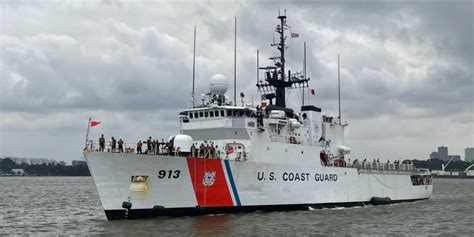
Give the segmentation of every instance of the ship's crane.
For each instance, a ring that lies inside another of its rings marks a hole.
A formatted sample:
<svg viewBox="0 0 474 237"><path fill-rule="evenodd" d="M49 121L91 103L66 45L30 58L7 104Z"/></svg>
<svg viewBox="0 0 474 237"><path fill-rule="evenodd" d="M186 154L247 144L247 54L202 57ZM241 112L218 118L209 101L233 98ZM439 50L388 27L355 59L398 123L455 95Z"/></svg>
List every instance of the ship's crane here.
<svg viewBox="0 0 474 237"><path fill-rule="evenodd" d="M445 172L445 168L453 161L454 157L455 156L451 157L451 159L449 159L447 163L445 164L447 165L442 164L442 168L443 174Z"/></svg>
<svg viewBox="0 0 474 237"><path fill-rule="evenodd" d="M474 164L473 164L469 166L465 169L465 170L466 174L470 168L474 167Z"/></svg>

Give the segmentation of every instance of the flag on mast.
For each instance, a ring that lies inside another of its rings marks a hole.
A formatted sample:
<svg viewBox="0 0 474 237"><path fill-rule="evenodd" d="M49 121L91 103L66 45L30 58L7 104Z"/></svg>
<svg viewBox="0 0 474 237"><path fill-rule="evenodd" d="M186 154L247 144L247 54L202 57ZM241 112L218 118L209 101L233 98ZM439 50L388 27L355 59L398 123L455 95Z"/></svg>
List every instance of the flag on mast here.
<svg viewBox="0 0 474 237"><path fill-rule="evenodd" d="M316 93L315 89L311 89L313 88L309 89L310 96L311 95L315 95Z"/></svg>
<svg viewBox="0 0 474 237"><path fill-rule="evenodd" d="M300 36L298 35L300 34L296 33L291 32L291 38L297 38Z"/></svg>
<svg viewBox="0 0 474 237"><path fill-rule="evenodd" d="M90 127L94 127L102 123L99 121L91 121L90 123Z"/></svg>

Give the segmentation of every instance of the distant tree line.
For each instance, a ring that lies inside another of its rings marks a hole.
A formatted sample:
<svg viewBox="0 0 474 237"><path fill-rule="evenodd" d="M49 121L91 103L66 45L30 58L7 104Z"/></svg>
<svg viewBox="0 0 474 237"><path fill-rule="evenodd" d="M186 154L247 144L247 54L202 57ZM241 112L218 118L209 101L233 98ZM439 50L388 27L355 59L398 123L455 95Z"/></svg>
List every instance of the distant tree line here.
<svg viewBox="0 0 474 237"><path fill-rule="evenodd" d="M416 168L423 168L433 170L442 170L442 164L446 164L448 162L437 159L421 160L416 160L412 160L412 161ZM469 166L473 164L474 163L462 161L452 161L445 169L445 171L463 171Z"/></svg>
<svg viewBox="0 0 474 237"><path fill-rule="evenodd" d="M32 165L24 163L22 164L18 164L14 162L8 158L0 160L0 173L5 174L9 174L12 169L24 169L25 175L32 176L90 176L90 173L86 164L82 165L74 166L68 166L63 162L56 164L50 164Z"/></svg>

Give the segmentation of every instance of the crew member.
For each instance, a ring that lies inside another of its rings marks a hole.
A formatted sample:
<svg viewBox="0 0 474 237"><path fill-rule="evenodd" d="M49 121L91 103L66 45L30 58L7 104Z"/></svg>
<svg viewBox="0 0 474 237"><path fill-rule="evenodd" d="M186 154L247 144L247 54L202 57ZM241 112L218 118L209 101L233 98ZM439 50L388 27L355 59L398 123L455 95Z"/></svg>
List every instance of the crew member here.
<svg viewBox="0 0 474 237"><path fill-rule="evenodd" d="M121 137L120 137L117 143L118 143L118 148L120 153L123 153L124 152L123 145L124 143Z"/></svg>
<svg viewBox="0 0 474 237"><path fill-rule="evenodd" d="M142 144L141 139L137 144L137 154L142 154Z"/></svg>
<svg viewBox="0 0 474 237"><path fill-rule="evenodd" d="M116 148L116 141L114 137L111 137L111 151L114 152Z"/></svg>
<svg viewBox="0 0 474 237"><path fill-rule="evenodd" d="M99 139L99 150L100 152L104 152L105 148L105 139L103 133Z"/></svg>
<svg viewBox="0 0 474 237"><path fill-rule="evenodd" d="M147 141L147 149L146 153L148 154L148 153L152 148L152 141L153 143L151 135Z"/></svg>
<svg viewBox="0 0 474 237"><path fill-rule="evenodd" d="M196 157L196 153L195 155L196 151L196 148L194 142L191 147L191 155L192 157Z"/></svg>
<svg viewBox="0 0 474 237"><path fill-rule="evenodd" d="M159 153L159 148L160 144L158 139L156 139L154 144L155 150L155 154L158 155Z"/></svg>

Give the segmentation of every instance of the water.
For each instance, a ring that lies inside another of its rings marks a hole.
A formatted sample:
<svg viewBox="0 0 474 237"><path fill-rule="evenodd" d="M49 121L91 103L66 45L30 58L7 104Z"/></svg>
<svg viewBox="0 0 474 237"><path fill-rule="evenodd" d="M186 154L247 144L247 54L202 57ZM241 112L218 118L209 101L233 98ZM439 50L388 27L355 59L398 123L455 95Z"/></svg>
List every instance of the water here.
<svg viewBox="0 0 474 237"><path fill-rule="evenodd" d="M474 180L436 179L433 196L431 200L382 206L371 206L350 208L318 209L310 211L234 214L191 217L163 217L151 219L107 221L101 207L97 193L91 177L0 177L0 235L4 234L81 235L87 234L100 235L123 235L138 236L143 235L178 236L220 236L263 235L267 236L280 235L412 235L444 235L448 234L474 236Z"/></svg>

